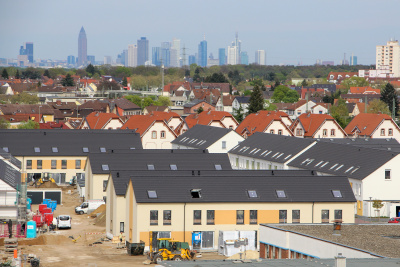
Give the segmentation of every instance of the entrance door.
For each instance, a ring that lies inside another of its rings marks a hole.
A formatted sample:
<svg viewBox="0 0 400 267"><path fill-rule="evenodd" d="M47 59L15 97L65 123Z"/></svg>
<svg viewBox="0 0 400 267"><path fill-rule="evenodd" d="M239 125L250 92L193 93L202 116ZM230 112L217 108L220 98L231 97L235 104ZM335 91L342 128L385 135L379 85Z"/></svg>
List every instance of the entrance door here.
<svg viewBox="0 0 400 267"><path fill-rule="evenodd" d="M400 217L400 206L396 206L396 217Z"/></svg>
<svg viewBox="0 0 400 267"><path fill-rule="evenodd" d="M204 231L202 232L202 236L201 245L202 249L212 249L214 246L214 232L212 231Z"/></svg>

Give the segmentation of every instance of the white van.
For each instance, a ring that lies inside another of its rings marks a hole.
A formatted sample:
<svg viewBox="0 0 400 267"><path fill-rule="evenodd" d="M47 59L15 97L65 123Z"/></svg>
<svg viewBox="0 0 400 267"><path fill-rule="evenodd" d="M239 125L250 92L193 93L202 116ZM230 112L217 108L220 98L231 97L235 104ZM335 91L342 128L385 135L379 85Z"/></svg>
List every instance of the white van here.
<svg viewBox="0 0 400 267"><path fill-rule="evenodd" d="M87 202L83 202L79 207L78 205L75 209L75 212L78 214L82 214L86 213L86 214L90 213L102 205L105 204L104 200L98 199L100 200L88 200Z"/></svg>
<svg viewBox="0 0 400 267"><path fill-rule="evenodd" d="M71 218L72 220L71 216L67 215L59 215L57 218L57 228L59 229L63 228L67 228L71 229Z"/></svg>

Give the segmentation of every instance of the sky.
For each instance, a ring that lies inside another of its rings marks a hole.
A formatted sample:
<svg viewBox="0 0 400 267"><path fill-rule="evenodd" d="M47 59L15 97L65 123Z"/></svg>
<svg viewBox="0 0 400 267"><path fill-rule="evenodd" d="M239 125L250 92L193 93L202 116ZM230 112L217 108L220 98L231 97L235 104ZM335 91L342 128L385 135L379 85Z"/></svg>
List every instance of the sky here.
<svg viewBox="0 0 400 267"><path fill-rule="evenodd" d="M160 46L161 42L170 41L174 38L181 39L181 48L184 44L188 55L197 53L199 43L205 35L208 45L208 54L213 53L214 58L218 58L218 48L227 48L235 38L236 30L242 43L242 51L247 51L250 63L254 62L254 54L257 49L267 50L267 65L296 65L300 63L304 65L315 64L317 59L339 63L343 58L345 52L347 60L352 53L357 56L359 64L375 64L375 53L376 45L385 45L390 38L400 39L400 0L274 0L212 0L191 1L175 0L164 1L154 0L139 1L131 0L118 0L108 1L86 0L51 1L43 0L1 0L0 19L0 58L17 58L20 46L25 42L34 42L34 59L59 59L66 60L68 55L77 56L79 31L83 25L87 35L88 55L95 55L96 61L103 60L105 56L112 56L113 60L130 44L136 44L139 37L147 37L151 56L151 47Z"/></svg>

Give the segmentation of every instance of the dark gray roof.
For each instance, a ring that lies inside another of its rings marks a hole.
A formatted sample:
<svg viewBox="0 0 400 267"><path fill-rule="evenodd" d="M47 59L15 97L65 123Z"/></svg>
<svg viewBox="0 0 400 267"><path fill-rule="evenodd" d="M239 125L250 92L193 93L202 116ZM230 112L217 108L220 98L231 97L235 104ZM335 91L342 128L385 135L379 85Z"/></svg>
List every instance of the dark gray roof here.
<svg viewBox="0 0 400 267"><path fill-rule="evenodd" d="M191 102L184 104L183 108L184 107L192 107L197 104L203 102L207 102L207 101L199 99L193 99Z"/></svg>
<svg viewBox="0 0 400 267"><path fill-rule="evenodd" d="M332 143L320 141L300 155L292 161L288 163L288 166L301 168L304 169L313 169L317 171L334 175L344 175L352 178L361 180L365 178L384 164L399 154L398 152L380 150L376 149Z"/></svg>
<svg viewBox="0 0 400 267"><path fill-rule="evenodd" d="M18 186L21 182L21 173L16 169L8 163L6 161L8 160L0 159L0 180L2 180L9 185L14 188L17 189L17 184Z"/></svg>
<svg viewBox="0 0 400 267"><path fill-rule="evenodd" d="M142 149L142 143L139 135L132 130L59 130L55 129L47 130L0 130L0 148L7 147L9 153L15 156L81 156L89 154L83 151L83 147L87 147L90 152L100 152L100 147L105 147L107 150L112 149L127 149L131 148ZM52 152L52 147L57 147L58 153ZM35 153L34 148L39 147L41 152Z"/></svg>
<svg viewBox="0 0 400 267"><path fill-rule="evenodd" d="M154 176L135 176L131 178L137 203L196 203L219 202L329 202L355 202L355 197L346 176L307 176L299 177L290 175L286 176L233 176L216 177L212 175L197 177L197 179L191 179L191 176L181 176L169 177L161 175ZM190 191L193 189L201 189L201 198L192 198ZM284 190L287 198L278 198L275 190ZM157 198L149 198L147 190L155 190L157 193ZM342 198L335 198L332 193L332 190L341 190ZM248 190L255 190L257 194L257 198L249 198Z"/></svg>
<svg viewBox="0 0 400 267"><path fill-rule="evenodd" d="M210 153L206 150L192 149L178 149L174 150L162 149L144 149L140 150L128 150L120 151L114 150L114 153L89 153L89 159L93 174L109 173L111 171L121 171L125 170L140 171L147 171L149 164L154 165L154 169L166 171L171 169L170 165L176 165L178 170L215 170L215 164L220 164L223 170L232 170L227 153ZM101 169L104 164L108 165L110 171Z"/></svg>
<svg viewBox="0 0 400 267"><path fill-rule="evenodd" d="M317 140L320 141L335 143L351 145L361 147L371 148L384 150L389 151L391 151L400 152L400 145L399 143L396 139L392 138L334 138L332 139L325 138L321 139Z"/></svg>
<svg viewBox="0 0 400 267"><path fill-rule="evenodd" d="M272 134L266 133L256 132L245 140L229 151L228 153L256 158L281 163L285 162L289 160L298 153L311 144L316 141L313 139L303 138L299 138Z"/></svg>
<svg viewBox="0 0 400 267"><path fill-rule="evenodd" d="M197 124L186 132L171 142L173 144L203 149L209 147L214 143L233 130L224 128Z"/></svg>
<svg viewBox="0 0 400 267"><path fill-rule="evenodd" d="M135 170L135 171L130 170L128 171L111 171L111 173L116 195L125 195L126 189L128 184L131 177L136 176L142 177L143 176L149 176L178 177L176 176L185 177L189 177L189 179L198 179L204 176L225 177L224 179L231 177L237 176L241 177L246 176L289 176L298 177L316 175L317 173L313 171L307 170L227 170L223 171L209 170L184 170L170 171L172 170L164 171L139 171Z"/></svg>
<svg viewBox="0 0 400 267"><path fill-rule="evenodd" d="M248 96L238 96L234 98L241 104L245 104L250 102L249 101L250 97Z"/></svg>

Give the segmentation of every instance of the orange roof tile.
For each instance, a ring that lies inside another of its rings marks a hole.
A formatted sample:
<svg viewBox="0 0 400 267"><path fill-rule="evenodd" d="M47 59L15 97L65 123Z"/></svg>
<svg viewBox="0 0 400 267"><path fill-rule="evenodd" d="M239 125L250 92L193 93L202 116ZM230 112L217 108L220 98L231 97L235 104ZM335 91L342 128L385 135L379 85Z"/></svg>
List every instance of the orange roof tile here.
<svg viewBox="0 0 400 267"><path fill-rule="evenodd" d="M364 86L366 87L350 87L350 93L353 94L380 94L380 89L375 89L369 86Z"/></svg>
<svg viewBox="0 0 400 267"><path fill-rule="evenodd" d="M356 116L353 119L347 126L344 130L349 135L353 135L356 130L359 134L357 135L366 136L371 136L382 122L385 120L392 120L390 116L385 114L360 113Z"/></svg>
<svg viewBox="0 0 400 267"><path fill-rule="evenodd" d="M113 113L107 113L93 112L86 116L86 120L91 130L92 129L103 129L104 126L112 119L120 119L119 116Z"/></svg>
<svg viewBox="0 0 400 267"><path fill-rule="evenodd" d="M195 113L188 116L187 116L185 120L189 128L192 128L195 124L208 125L212 123L210 122L216 121L220 121L220 122L226 117L230 117L236 122L235 118L230 113L222 111L204 111L199 114Z"/></svg>
<svg viewBox="0 0 400 267"><path fill-rule="evenodd" d="M316 132L321 126L325 121L329 120L333 121L337 124L333 117L327 114L320 114L302 113L296 120L292 125L291 127L292 131L294 130L295 126L299 121L301 123L304 129L304 137L313 137Z"/></svg>
<svg viewBox="0 0 400 267"><path fill-rule="evenodd" d="M265 110L255 113L249 114L237 127L235 131L242 136L246 131L248 137L256 132L265 132L267 127L274 121L282 121L281 117L289 117L285 112L279 111L263 111ZM290 133L292 131L282 122L282 125L287 128Z"/></svg>
<svg viewBox="0 0 400 267"><path fill-rule="evenodd" d="M169 127L167 123L162 117L164 115L157 116L153 116L149 114L145 115L134 115L129 118L124 124L121 128L122 129L129 129L134 130L142 136L148 131L153 124L157 122L161 122L165 124L166 128L167 128L176 136L177 134ZM167 112L170 113L175 113L173 112ZM162 113L164 112L160 112L158 113Z"/></svg>

